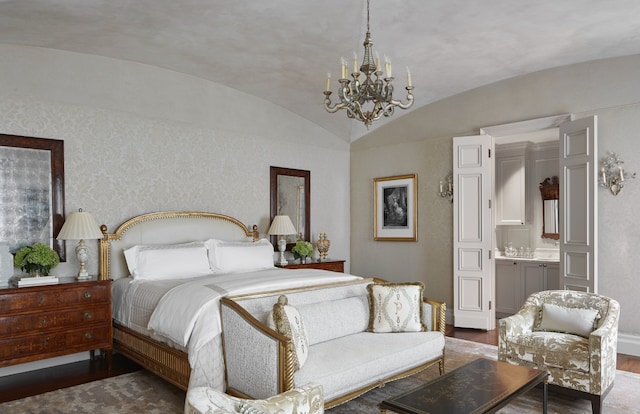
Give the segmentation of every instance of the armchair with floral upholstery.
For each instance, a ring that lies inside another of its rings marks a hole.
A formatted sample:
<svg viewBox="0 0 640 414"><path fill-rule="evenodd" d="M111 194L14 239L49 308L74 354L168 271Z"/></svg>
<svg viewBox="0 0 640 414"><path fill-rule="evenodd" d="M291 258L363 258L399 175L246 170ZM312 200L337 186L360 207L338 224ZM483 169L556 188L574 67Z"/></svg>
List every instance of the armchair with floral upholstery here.
<svg viewBox="0 0 640 414"><path fill-rule="evenodd" d="M620 309L618 301L598 294L566 290L534 292L527 300L519 312L499 321L499 336L498 359L517 365L522 365L548 371L549 389L591 400L593 414L601 413L603 400L612 387L616 371L618 324Z"/></svg>
<svg viewBox="0 0 640 414"><path fill-rule="evenodd" d="M185 414L229 414L233 413L248 414L268 414L272 413L285 414L324 414L324 402L322 385L316 384L308 384L262 400L254 400L237 398L208 387L201 387L193 388L188 391L185 403Z"/></svg>

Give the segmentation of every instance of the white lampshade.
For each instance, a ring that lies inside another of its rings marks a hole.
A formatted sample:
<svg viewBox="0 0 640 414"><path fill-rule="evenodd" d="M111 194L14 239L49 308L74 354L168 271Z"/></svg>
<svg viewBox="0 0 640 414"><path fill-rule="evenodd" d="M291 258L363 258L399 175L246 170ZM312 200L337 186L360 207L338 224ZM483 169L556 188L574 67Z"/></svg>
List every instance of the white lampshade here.
<svg viewBox="0 0 640 414"><path fill-rule="evenodd" d="M101 231L99 226L93 217L89 212L85 212L79 209L79 211L70 214L63 225L57 237L58 240L80 240L99 239L103 238L103 234Z"/></svg>
<svg viewBox="0 0 640 414"><path fill-rule="evenodd" d="M90 278L86 266L89 254L89 249L83 240L96 239L103 239L103 234L92 215L79 209L79 211L70 214L65 222L56 239L63 240L80 240L75 249L76 257L80 263L80 267L78 272L77 279L82 280Z"/></svg>
<svg viewBox="0 0 640 414"><path fill-rule="evenodd" d="M268 231L268 235L289 235L296 234L297 232L290 219L288 215L276 215Z"/></svg>

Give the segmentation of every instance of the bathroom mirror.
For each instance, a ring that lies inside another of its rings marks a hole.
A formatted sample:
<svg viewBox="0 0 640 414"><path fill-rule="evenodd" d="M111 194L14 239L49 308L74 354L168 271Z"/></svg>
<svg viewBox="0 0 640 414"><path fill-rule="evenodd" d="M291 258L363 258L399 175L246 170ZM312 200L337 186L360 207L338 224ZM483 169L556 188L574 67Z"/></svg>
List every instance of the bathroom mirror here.
<svg viewBox="0 0 640 414"><path fill-rule="evenodd" d="M271 198L270 221L271 223L276 215L288 215L297 231L296 235L287 236L287 246L286 250L290 250L298 239L302 239L310 242L310 171L270 166L270 188ZM271 236L271 241L274 246L278 246L276 236Z"/></svg>
<svg viewBox="0 0 640 414"><path fill-rule="evenodd" d="M542 238L546 238L558 240L559 238L559 185L558 176L553 176L555 177L545 179L539 186L541 194L543 206L542 213Z"/></svg>

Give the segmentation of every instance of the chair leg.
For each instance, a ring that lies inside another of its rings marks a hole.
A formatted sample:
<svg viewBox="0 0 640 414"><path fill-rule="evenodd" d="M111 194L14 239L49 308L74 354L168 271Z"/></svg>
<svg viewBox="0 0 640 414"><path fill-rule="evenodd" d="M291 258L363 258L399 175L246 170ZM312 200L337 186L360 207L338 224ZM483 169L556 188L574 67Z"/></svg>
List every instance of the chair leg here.
<svg viewBox="0 0 640 414"><path fill-rule="evenodd" d="M591 400L592 410L593 414L600 414L602 411L603 400L602 396L598 395L592 395Z"/></svg>

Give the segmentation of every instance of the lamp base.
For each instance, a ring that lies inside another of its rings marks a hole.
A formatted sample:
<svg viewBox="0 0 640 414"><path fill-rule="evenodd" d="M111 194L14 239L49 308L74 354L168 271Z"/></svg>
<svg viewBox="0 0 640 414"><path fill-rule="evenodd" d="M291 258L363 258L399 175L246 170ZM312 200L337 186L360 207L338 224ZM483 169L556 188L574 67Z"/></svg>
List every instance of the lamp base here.
<svg viewBox="0 0 640 414"><path fill-rule="evenodd" d="M78 274L75 279L79 281L88 280L92 279L92 276L88 274L83 274L85 275Z"/></svg>
<svg viewBox="0 0 640 414"><path fill-rule="evenodd" d="M75 250L77 258L80 263L80 267L78 273L76 277L77 280L86 280L91 278L86 268L86 263L88 259L89 252L89 248L85 244L84 240L80 240L79 244L77 245Z"/></svg>
<svg viewBox="0 0 640 414"><path fill-rule="evenodd" d="M280 253L280 255L278 263L279 266L285 266L289 263L288 262L285 258L284 251L285 253L286 247L286 240L285 238L281 236L281 237L278 241L278 249Z"/></svg>

